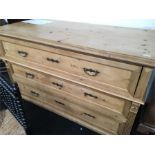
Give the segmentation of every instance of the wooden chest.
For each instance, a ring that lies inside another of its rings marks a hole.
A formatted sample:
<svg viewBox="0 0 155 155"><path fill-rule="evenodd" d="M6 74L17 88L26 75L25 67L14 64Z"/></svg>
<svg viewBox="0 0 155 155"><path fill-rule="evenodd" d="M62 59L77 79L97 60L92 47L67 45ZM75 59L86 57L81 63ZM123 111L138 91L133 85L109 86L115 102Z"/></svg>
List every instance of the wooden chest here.
<svg viewBox="0 0 155 155"><path fill-rule="evenodd" d="M144 105L145 101L149 80L155 65L155 31L142 30L116 27L67 22L57 21L51 20L48 24L39 25L21 22L14 24L3 26L0 30L0 58L6 62L12 81L18 83L23 98L80 124L102 134L130 134L132 126L140 105Z"/></svg>

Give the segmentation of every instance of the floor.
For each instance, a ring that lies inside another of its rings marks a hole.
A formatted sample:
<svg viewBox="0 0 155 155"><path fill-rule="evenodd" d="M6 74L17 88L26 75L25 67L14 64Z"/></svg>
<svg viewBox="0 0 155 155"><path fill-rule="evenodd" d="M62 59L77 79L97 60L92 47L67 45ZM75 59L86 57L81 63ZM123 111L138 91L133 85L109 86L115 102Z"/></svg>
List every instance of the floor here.
<svg viewBox="0 0 155 155"><path fill-rule="evenodd" d="M7 110L6 109L4 113L4 111L0 113L3 113L4 117L4 121L3 119L1 126L0 127L0 135L24 135L26 134L24 129L23 128L16 120L11 113Z"/></svg>

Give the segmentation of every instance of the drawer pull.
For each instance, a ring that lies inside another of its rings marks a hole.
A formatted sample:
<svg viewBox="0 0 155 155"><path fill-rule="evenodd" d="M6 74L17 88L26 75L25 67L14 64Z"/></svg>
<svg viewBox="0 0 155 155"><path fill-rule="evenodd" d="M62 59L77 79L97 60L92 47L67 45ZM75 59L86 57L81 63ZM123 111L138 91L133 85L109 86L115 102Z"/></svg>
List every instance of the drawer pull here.
<svg viewBox="0 0 155 155"><path fill-rule="evenodd" d="M101 73L99 71L87 68L83 68L84 71L87 75L92 76L97 76L97 74Z"/></svg>
<svg viewBox="0 0 155 155"><path fill-rule="evenodd" d="M35 75L30 73L26 73L28 72L24 73L26 74L26 78L34 79Z"/></svg>
<svg viewBox="0 0 155 155"><path fill-rule="evenodd" d="M51 58L47 58L47 61L50 61L54 63L60 63L59 60L58 60Z"/></svg>
<svg viewBox="0 0 155 155"><path fill-rule="evenodd" d="M65 104L56 100L55 101L55 102L61 105L65 106Z"/></svg>
<svg viewBox="0 0 155 155"><path fill-rule="evenodd" d="M96 117L90 114L86 113L82 113L82 114L91 118L95 119Z"/></svg>
<svg viewBox="0 0 155 155"><path fill-rule="evenodd" d="M23 51L18 51L18 54L23 57L27 57L28 55L28 53Z"/></svg>
<svg viewBox="0 0 155 155"><path fill-rule="evenodd" d="M91 94L85 92L84 94L85 96L89 96L93 98L97 99L98 97Z"/></svg>
<svg viewBox="0 0 155 155"><path fill-rule="evenodd" d="M52 84L58 87L59 87L60 90L63 86L63 85L55 82L52 82Z"/></svg>
<svg viewBox="0 0 155 155"><path fill-rule="evenodd" d="M38 97L39 95L39 93L37 93L34 91L30 91L30 92L33 96Z"/></svg>

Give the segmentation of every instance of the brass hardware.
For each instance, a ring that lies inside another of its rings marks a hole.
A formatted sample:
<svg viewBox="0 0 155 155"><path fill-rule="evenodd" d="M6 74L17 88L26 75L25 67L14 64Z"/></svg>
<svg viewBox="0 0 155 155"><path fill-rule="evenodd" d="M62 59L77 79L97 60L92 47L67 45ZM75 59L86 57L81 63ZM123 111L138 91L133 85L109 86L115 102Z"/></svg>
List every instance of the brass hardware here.
<svg viewBox="0 0 155 155"><path fill-rule="evenodd" d="M58 60L51 58L47 58L47 61L50 61L54 63L60 63L59 60Z"/></svg>
<svg viewBox="0 0 155 155"><path fill-rule="evenodd" d="M99 71L88 68L83 68L84 71L87 75L92 76L97 76L97 74L101 73Z"/></svg>
<svg viewBox="0 0 155 155"><path fill-rule="evenodd" d="M28 55L28 53L23 51L18 51L18 54L23 57L27 57Z"/></svg>
<svg viewBox="0 0 155 155"><path fill-rule="evenodd" d="M37 93L34 91L30 91L30 92L33 96L38 97L39 95L39 93Z"/></svg>
<svg viewBox="0 0 155 155"><path fill-rule="evenodd" d="M61 105L65 106L65 104L56 100L55 101L55 102Z"/></svg>
<svg viewBox="0 0 155 155"><path fill-rule="evenodd" d="M98 97L91 94L85 92L84 95L85 96L89 96L93 98L97 99Z"/></svg>
<svg viewBox="0 0 155 155"><path fill-rule="evenodd" d="M83 113L81 114L89 117L95 119L96 117L90 114L87 113Z"/></svg>
<svg viewBox="0 0 155 155"><path fill-rule="evenodd" d="M24 73L26 74L26 78L34 79L35 75L30 73L26 73L28 72Z"/></svg>
<svg viewBox="0 0 155 155"><path fill-rule="evenodd" d="M59 87L60 90L63 86L63 85L55 82L52 82L52 84L58 87Z"/></svg>

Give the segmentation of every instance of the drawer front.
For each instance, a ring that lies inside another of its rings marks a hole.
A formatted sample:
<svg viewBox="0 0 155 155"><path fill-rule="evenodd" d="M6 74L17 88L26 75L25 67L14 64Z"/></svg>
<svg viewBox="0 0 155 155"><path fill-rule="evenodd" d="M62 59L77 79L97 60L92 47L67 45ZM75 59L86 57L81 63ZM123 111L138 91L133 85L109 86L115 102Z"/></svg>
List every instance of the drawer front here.
<svg viewBox="0 0 155 155"><path fill-rule="evenodd" d="M65 94L68 93L68 94L81 100L84 102L87 102L91 104L94 104L100 107L101 110L98 111L102 112L102 108L107 109L105 110L110 111L109 114L110 115L114 117L119 120L123 121L127 120L124 117L128 115L129 109L130 108L126 109L128 103L126 103L126 101L122 99L119 99L109 95L104 94L89 88L80 86L81 85L77 85L68 81L67 81L43 74L39 72L34 71L27 68L23 68L16 65L11 65L13 66L14 76L14 80L18 81L18 79L25 79L25 81L32 80L28 83L32 83L36 82L44 84L50 88L54 91L56 91L61 94Z"/></svg>
<svg viewBox="0 0 155 155"><path fill-rule="evenodd" d="M71 115L88 123L99 128L111 132L109 133L117 134L118 129L119 127L119 123L109 118L94 112L89 109L78 105L78 104L67 101L65 98L55 97L57 96L47 95L47 93L45 98L44 93L39 90L29 87L19 83L19 86L21 91L23 95L28 96L33 99L34 99L34 97L32 93L31 94L32 91L38 93L39 93L40 98L35 97L36 103L37 101L38 100L43 102L42 104L43 108L45 103L51 106L51 108L53 107L58 110Z"/></svg>
<svg viewBox="0 0 155 155"><path fill-rule="evenodd" d="M109 63L105 65L102 64L84 60L85 56L81 54L81 59L75 57L71 57L54 53L40 50L35 49L23 46L13 44L5 42L3 42L4 48L6 52L6 56L19 62L22 63L29 61L29 63L36 63L42 66L51 70L56 70L57 72L61 72L65 74L69 75L70 78L74 79L74 77L78 78L79 81L85 83L91 83L91 86L95 88L112 90L117 93L118 92L120 92L120 94L128 96L132 96L134 93L139 76L140 75L141 67L140 67L133 65L129 65L121 63L119 65L119 62L113 64L113 61L109 61Z"/></svg>
<svg viewBox="0 0 155 155"><path fill-rule="evenodd" d="M25 86L22 84L18 83L18 85L21 91L25 90L24 91L28 96L32 96L30 97L34 99L37 100L35 99L42 101L43 101L43 100L46 96L47 95L39 90L32 88L30 89L29 87Z"/></svg>
<svg viewBox="0 0 155 155"><path fill-rule="evenodd" d="M9 43L5 42L7 43L3 43L3 44L5 51L5 56L11 57L13 59L15 58L16 59L20 61L20 62L27 61L33 63L33 62L36 63L42 63L42 56L40 52L40 51L33 49L32 51L31 48L28 48L23 46L19 46L14 44Z"/></svg>

